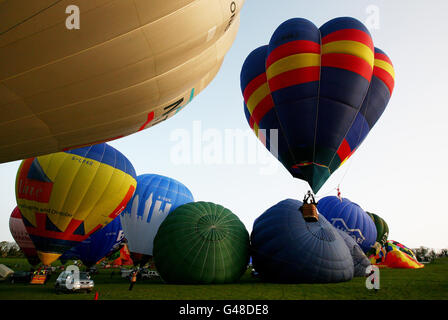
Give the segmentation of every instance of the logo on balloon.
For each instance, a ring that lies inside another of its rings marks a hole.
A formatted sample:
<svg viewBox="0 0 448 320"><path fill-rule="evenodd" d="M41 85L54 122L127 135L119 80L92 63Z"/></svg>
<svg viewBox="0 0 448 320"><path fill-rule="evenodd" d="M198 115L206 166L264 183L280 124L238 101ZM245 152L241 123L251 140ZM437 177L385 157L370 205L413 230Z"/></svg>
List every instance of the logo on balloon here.
<svg viewBox="0 0 448 320"><path fill-rule="evenodd" d="M365 238L360 229L354 228L349 228L345 222L342 218L332 218L331 221L332 221L332 225L336 228L346 232L359 244L364 243L362 242L366 239Z"/></svg>

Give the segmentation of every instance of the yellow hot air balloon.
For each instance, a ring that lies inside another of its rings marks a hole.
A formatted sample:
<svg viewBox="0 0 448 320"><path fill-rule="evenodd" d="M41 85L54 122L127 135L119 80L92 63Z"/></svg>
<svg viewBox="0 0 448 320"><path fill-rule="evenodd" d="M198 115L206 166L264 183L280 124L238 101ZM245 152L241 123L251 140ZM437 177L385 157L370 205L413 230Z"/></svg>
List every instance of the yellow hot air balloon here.
<svg viewBox="0 0 448 320"><path fill-rule="evenodd" d="M187 104L214 78L235 38L239 25L239 12L245 0L179 0L175 1L159 0L2 0L0 4L0 113L0 163L69 149L116 139L144 129L161 122L172 116Z"/></svg>
<svg viewBox="0 0 448 320"><path fill-rule="evenodd" d="M133 166L125 156L107 144L103 143L89 147L85 147L23 160L19 168L16 179L16 196L18 207L22 214L22 219L27 231L37 250L37 254L44 265L49 265L67 250L85 240L92 234L110 222L121 213L133 195L136 187L136 175Z"/></svg>

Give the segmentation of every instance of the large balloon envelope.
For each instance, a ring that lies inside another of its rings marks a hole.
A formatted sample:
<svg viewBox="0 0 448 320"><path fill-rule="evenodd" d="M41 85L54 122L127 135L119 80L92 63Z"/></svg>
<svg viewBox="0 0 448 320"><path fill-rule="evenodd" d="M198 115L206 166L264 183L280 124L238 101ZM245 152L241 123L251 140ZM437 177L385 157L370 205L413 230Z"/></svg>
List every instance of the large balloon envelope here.
<svg viewBox="0 0 448 320"><path fill-rule="evenodd" d="M294 177L307 181L316 194L332 173L344 163L360 145L386 108L394 87L394 70L391 61L383 51L374 47L370 33L362 23L352 18L345 17L334 19L326 23L319 29L307 19L295 18L286 21L277 28L272 36L268 45L262 46L251 52L244 62L241 72L241 89L243 93L245 114L249 124L257 136L270 151Z"/></svg>
<svg viewBox="0 0 448 320"><path fill-rule="evenodd" d="M137 176L137 188L132 199L130 201L120 217L123 228L124 234L128 242L128 246L135 264L143 264L149 257L153 255L153 242L160 225L170 212L174 210L179 206L194 201L193 195L186 186L174 179L160 175L154 174L145 174Z"/></svg>
<svg viewBox="0 0 448 320"><path fill-rule="evenodd" d="M39 265L40 261L36 249L27 231L23 222L21 212L16 206L10 217L9 224L10 231L15 241L18 245L24 254L29 263L33 266Z"/></svg>
<svg viewBox="0 0 448 320"><path fill-rule="evenodd" d="M240 13L244 0L184 0L180 1L144 0L83 0L63 1L35 0L27 2L26 6L15 0L2 0L0 4L0 110L0 163L74 148L119 138L150 127L171 117L184 107L210 83L219 70L225 56L234 41L239 27ZM75 5L79 9L80 29L68 29L67 25L77 21Z"/></svg>
<svg viewBox="0 0 448 320"><path fill-rule="evenodd" d="M353 278L354 272L354 266L351 254L343 239L327 220L322 215L318 215L318 222L305 222L300 209L302 202L291 199L286 199L271 207L255 220L251 236L251 252L254 268L264 280L275 282L298 283L325 283L347 281Z"/></svg>
<svg viewBox="0 0 448 320"><path fill-rule="evenodd" d="M17 174L16 183L16 196L18 207L21 211L26 229L36 248L39 257L44 265L49 265L67 250L77 245L110 222L120 214L131 198L136 188L135 171L129 160L123 154L105 143L28 159L22 161Z"/></svg>
<svg viewBox="0 0 448 320"><path fill-rule="evenodd" d="M191 202L181 206L168 215L161 225L154 240L154 261L157 269L164 281L171 283L230 283L238 280L246 270L249 260L249 235L244 225L234 213L220 205L208 202Z"/></svg>
<svg viewBox="0 0 448 320"><path fill-rule="evenodd" d="M371 265L370 261L359 246L355 241L349 234L344 231L340 229L336 229L341 236L344 240L346 244L349 249L352 256L354 267L354 277L364 277L366 274L366 270L369 265Z"/></svg>
<svg viewBox="0 0 448 320"><path fill-rule="evenodd" d="M374 245L377 235L375 224L366 212L357 204L346 198L339 199L337 196L329 196L321 199L318 203L317 208L320 214L322 214L333 226L346 232L355 240L364 252L367 252Z"/></svg>
<svg viewBox="0 0 448 320"><path fill-rule="evenodd" d="M104 227L91 235L91 236L76 246L67 251L59 258L62 262L71 259L80 259L88 268L96 264L96 263L115 249L119 250L119 246L124 238L124 235L119 217L117 217Z"/></svg>

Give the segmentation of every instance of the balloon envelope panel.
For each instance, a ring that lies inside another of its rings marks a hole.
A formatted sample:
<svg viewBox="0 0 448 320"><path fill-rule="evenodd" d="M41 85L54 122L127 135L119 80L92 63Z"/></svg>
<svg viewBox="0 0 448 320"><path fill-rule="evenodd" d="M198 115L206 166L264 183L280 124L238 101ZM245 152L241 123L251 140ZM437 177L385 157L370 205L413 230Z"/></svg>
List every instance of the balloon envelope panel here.
<svg viewBox="0 0 448 320"><path fill-rule="evenodd" d="M377 232L377 236L376 240L381 246L385 246L387 242L389 230L388 226L384 219L373 213L367 212L366 212L372 219L374 221Z"/></svg>
<svg viewBox="0 0 448 320"><path fill-rule="evenodd" d="M77 258L81 260L88 267L92 266L108 254L115 248L118 249L118 247L124 238L124 235L119 217L117 217L104 227L94 233L88 238L76 246L65 252L60 258L62 260L67 260Z"/></svg>
<svg viewBox="0 0 448 320"><path fill-rule="evenodd" d="M180 205L194 201L193 195L187 187L175 179L155 174L144 174L137 177L137 188L133 197L129 202L126 208L120 216L125 236L128 242L129 250L134 254L153 256L153 246L154 238L160 225L167 216Z"/></svg>
<svg viewBox="0 0 448 320"><path fill-rule="evenodd" d="M22 213L24 224L38 252L39 256L44 264L49 264L57 259L62 253L81 242L110 222L120 214L134 193L136 185L136 176L134 168L127 158L117 150L106 144L99 144L93 146L31 158L22 161L17 174L16 183L16 197L18 206Z"/></svg>
<svg viewBox="0 0 448 320"><path fill-rule="evenodd" d="M166 282L173 283L227 283L237 281L246 270L249 260L249 235L244 225L235 214L222 206L208 202L195 202L180 206L165 219L158 231L154 241L154 259L157 269L161 276Z"/></svg>
<svg viewBox="0 0 448 320"><path fill-rule="evenodd" d="M366 274L366 268L371 265L370 261L356 242L353 238L344 231L340 229L336 229L341 236L344 240L346 244L349 249L352 256L354 267L354 277L364 277Z"/></svg>
<svg viewBox="0 0 448 320"><path fill-rule="evenodd" d="M0 2L0 61L8 61L0 70L0 162L26 158L116 139L153 126L173 116L184 107L210 83L217 73L236 36L239 27L240 11L245 0L184 0L180 1L114 0L93 1L89 0L57 1L35 0L25 8L15 0L5 0ZM76 13L65 13L68 4L79 7L80 29L68 29L66 22L71 22Z"/></svg>
<svg viewBox="0 0 448 320"><path fill-rule="evenodd" d="M306 222L299 210L303 203L292 199L288 199L280 202L263 213L260 217L255 220L251 237L251 253L255 269L266 281L293 283L322 283L348 281L354 276L354 266L351 254L343 239L325 218L320 214L318 222Z"/></svg>
<svg viewBox="0 0 448 320"><path fill-rule="evenodd" d="M377 235L375 224L363 209L358 205L345 198L340 199L335 196L328 196L319 200L317 208L320 214L322 214L333 226L346 232L357 242L364 252L366 252L374 245Z"/></svg>
<svg viewBox="0 0 448 320"><path fill-rule="evenodd" d="M374 47L370 33L362 23L350 17L332 19L319 29L307 19L295 18L283 22L274 32L268 45L259 47L250 53L243 64L240 79L244 102L244 112L249 125L264 144L294 177L307 181L315 193L319 190L332 173L338 168L352 155L382 114L390 99L394 85L394 70L391 61L383 51ZM276 130L275 136L271 137L271 130Z"/></svg>

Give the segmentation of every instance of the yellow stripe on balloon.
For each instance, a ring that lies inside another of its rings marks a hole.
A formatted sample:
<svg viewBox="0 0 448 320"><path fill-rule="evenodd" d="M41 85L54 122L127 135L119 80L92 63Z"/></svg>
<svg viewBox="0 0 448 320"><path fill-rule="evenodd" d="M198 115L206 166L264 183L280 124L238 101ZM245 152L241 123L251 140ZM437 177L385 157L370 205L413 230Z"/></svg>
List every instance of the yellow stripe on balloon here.
<svg viewBox="0 0 448 320"><path fill-rule="evenodd" d="M363 59L373 68L374 64L374 53L369 47L362 43L357 41L342 40L340 41L336 41L327 43L322 46L322 54L336 53L340 53L353 55Z"/></svg>
<svg viewBox="0 0 448 320"><path fill-rule="evenodd" d="M389 63L383 60L379 59L375 59L374 62L375 67L379 67L379 68L383 69L391 75L394 80L395 80L395 72L393 66Z"/></svg>
<svg viewBox="0 0 448 320"><path fill-rule="evenodd" d="M247 107L250 113L251 114L252 114L255 108L264 98L270 94L270 91L267 83L264 83L252 93L247 102Z"/></svg>
<svg viewBox="0 0 448 320"><path fill-rule="evenodd" d="M266 72L268 80L280 74L293 70L307 67L320 66L321 60L320 54L312 53L299 53L301 54L296 54L288 56L277 61L270 65Z"/></svg>

